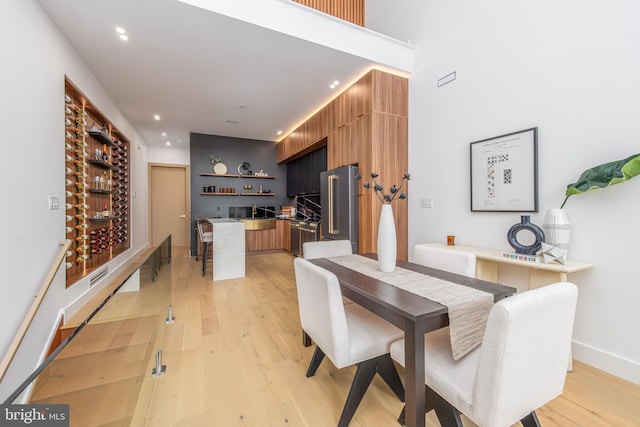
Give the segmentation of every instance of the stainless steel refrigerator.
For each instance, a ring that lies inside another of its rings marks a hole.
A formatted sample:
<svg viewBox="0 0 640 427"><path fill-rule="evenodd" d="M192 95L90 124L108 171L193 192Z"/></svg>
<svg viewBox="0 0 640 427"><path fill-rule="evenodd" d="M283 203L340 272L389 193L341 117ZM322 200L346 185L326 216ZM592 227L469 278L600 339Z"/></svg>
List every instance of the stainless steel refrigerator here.
<svg viewBox="0 0 640 427"><path fill-rule="evenodd" d="M357 166L350 165L335 169L321 172L321 240L350 240L353 248L353 253L358 253L358 208L357 189L358 181L356 177L358 173Z"/></svg>

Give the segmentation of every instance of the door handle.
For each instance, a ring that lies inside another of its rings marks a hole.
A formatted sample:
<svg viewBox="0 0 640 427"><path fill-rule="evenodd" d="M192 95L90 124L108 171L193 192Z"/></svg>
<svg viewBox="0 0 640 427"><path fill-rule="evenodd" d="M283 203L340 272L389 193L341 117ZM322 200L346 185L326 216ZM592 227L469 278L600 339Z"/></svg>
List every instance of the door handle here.
<svg viewBox="0 0 640 427"><path fill-rule="evenodd" d="M180 215L179 218L184 219L186 218L186 214L182 214L184 215Z"/></svg>

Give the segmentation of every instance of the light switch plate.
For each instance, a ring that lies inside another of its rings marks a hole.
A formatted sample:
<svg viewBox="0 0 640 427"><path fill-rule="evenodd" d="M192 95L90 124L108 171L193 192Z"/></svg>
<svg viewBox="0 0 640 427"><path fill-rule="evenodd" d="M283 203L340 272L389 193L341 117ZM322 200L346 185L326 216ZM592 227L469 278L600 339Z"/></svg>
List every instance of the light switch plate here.
<svg viewBox="0 0 640 427"><path fill-rule="evenodd" d="M59 196L55 195L50 195L49 198L49 210L58 210L59 208Z"/></svg>
<svg viewBox="0 0 640 427"><path fill-rule="evenodd" d="M421 208L433 208L433 197L429 196L420 199L420 204Z"/></svg>

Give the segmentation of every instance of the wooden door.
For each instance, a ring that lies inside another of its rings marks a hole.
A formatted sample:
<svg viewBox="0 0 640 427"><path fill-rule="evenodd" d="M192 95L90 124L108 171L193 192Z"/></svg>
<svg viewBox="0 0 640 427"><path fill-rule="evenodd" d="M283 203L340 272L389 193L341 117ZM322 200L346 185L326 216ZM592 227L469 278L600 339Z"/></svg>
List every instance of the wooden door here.
<svg viewBox="0 0 640 427"><path fill-rule="evenodd" d="M188 166L184 165L156 164L149 164L149 218L151 242L152 247L161 243L169 233L172 237L172 246L189 246L189 230L190 219L188 189L188 179L189 173Z"/></svg>

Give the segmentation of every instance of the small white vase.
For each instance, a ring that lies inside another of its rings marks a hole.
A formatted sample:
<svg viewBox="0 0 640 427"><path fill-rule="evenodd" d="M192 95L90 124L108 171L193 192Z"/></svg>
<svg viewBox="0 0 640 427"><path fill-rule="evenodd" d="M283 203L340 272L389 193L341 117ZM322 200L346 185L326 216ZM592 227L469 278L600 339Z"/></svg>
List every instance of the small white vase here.
<svg viewBox="0 0 640 427"><path fill-rule="evenodd" d="M569 220L564 209L556 208L548 209L543 224L543 228L545 235L545 242L551 245L559 248L568 250L570 241L571 227Z"/></svg>
<svg viewBox="0 0 640 427"><path fill-rule="evenodd" d="M383 272L393 272L396 265L397 250L396 231L394 218L392 209L390 204L383 204L382 206L378 230L378 238L377 245L379 270Z"/></svg>

